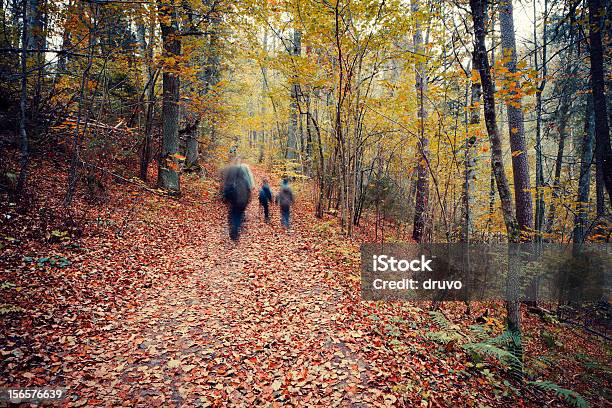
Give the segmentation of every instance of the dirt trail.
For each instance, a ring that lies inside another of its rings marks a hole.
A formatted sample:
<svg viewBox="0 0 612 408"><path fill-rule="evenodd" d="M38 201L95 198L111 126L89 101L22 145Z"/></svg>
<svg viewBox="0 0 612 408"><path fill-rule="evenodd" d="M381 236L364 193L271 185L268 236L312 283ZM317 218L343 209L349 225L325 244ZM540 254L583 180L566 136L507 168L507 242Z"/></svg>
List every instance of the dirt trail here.
<svg viewBox="0 0 612 408"><path fill-rule="evenodd" d="M328 279L328 269L320 253L309 241L307 220L295 219L290 234L281 228L277 207L273 207L272 223L265 224L255 199L248 208L246 225L238 244L228 240L225 209L216 201L198 205L186 220L166 220L170 226L176 222L189 227L189 239L167 258L167 263L155 266L178 272L169 275L161 287L146 294L149 298L137 309L127 310L117 318L108 341L91 345L97 363L88 369L94 381L74 385L85 395L96 395L97 399L127 405L142 403L205 406L219 403L246 406L268 402L332 405L360 405L368 379L366 366L358 354L358 347L348 347L343 338L347 334L340 329L347 316L345 306L350 303L341 286ZM75 371L84 363L74 360ZM262 174L255 170L257 186Z"/></svg>
<svg viewBox="0 0 612 408"><path fill-rule="evenodd" d="M33 259L55 253L70 258L70 266L60 268L25 260L22 246L15 244L8 249L6 280L25 290L12 292L8 302L24 309L0 324L0 342L5 344L0 362L0 386L61 386L69 388L65 406L322 406L447 406L486 403L499 405L488 379L467 372L465 355L458 348L437 346L427 336L432 324L430 316L416 304L360 302L358 279L355 274L356 245L313 216L312 207L298 191L289 234L281 227L278 207L272 206L272 223L265 224L256 199L248 207L246 225L238 243L229 241L226 208L217 197L218 185L211 179L184 178L182 198L175 200L136 191L130 185L117 186L107 207L80 201L86 232L70 249L60 242L52 245L42 239L30 240L28 251ZM254 173L258 185L264 173L255 168ZM44 191L62 191L53 184ZM61 203L61 194L47 201Z"/></svg>
<svg viewBox="0 0 612 408"><path fill-rule="evenodd" d="M1 207L7 221L0 245L0 307L12 307L0 320L0 387L67 387L67 397L61 406L190 407L221 406L348 406L541 406L542 396L518 385L522 398L518 400L503 368L487 360L476 366L456 342L436 342L432 334L445 335L429 314L427 304L404 302L366 302L360 300L357 243L337 233L331 218L326 221L315 219L311 204L298 192L290 234L281 227L277 207L272 208L272 223L265 224L256 200L249 206L246 225L238 244L228 240L227 210L217 197L218 185L212 178L183 177L183 195L177 200L144 192L130 184L113 184L107 203L95 202L82 191L67 215L61 204L66 181L49 175L54 166L44 165L32 181L42 192L30 212L20 212L15 204ZM579 331L559 331L556 322L543 323L539 317L524 314L526 355L538 355L542 346L538 333L555 332L563 344L571 344L572 350L558 349L558 353L583 353L596 361L606 361L604 343ZM451 328L466 333L476 317L503 307L474 301L471 317L465 315L462 302L444 304L442 311L460 325ZM594 405L605 405L607 382L598 380L597 388L589 380L577 391L601 390ZM554 367L559 373L583 372L576 360L557 359ZM488 317L486 329L496 336L503 326L503 313ZM257 184L264 173L254 168Z"/></svg>

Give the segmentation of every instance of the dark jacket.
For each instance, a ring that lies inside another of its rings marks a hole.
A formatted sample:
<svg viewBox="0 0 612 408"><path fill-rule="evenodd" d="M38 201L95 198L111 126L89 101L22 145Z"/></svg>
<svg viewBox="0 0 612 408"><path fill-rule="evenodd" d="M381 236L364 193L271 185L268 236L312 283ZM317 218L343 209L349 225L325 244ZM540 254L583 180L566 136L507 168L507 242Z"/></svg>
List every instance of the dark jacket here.
<svg viewBox="0 0 612 408"><path fill-rule="evenodd" d="M288 209L293 203L294 201L294 197L291 188L285 185L283 186L282 186L279 192L276 197L276 201L280 207L284 209Z"/></svg>
<svg viewBox="0 0 612 408"><path fill-rule="evenodd" d="M272 193L270 187L266 184L264 184L261 188L259 192L259 196L258 197L259 201L262 205L272 201Z"/></svg>

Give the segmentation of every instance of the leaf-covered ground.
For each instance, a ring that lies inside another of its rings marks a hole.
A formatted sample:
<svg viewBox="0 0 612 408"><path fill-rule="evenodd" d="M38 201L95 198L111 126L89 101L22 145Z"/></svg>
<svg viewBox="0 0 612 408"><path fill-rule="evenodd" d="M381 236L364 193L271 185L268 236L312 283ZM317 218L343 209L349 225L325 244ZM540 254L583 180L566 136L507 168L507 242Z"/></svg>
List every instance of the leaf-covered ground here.
<svg viewBox="0 0 612 408"><path fill-rule="evenodd" d="M150 193L131 184L108 182L107 201L94 203L90 192L80 195L70 213L60 207L65 180L53 177L59 172L47 162L37 163L33 175L37 191L26 210L3 195L0 351L0 386L64 386L69 388L67 406L281 406L523 406L560 405L563 401L509 381L506 371L492 360L475 364L455 342L438 343L430 335L440 329L428 313L431 305L403 303L378 304L360 301L358 271L358 239L350 241L339 235L333 220L314 219L311 203L299 197L289 234L280 227L276 207L271 224L265 224L255 202L250 205L245 229L237 245L227 238L226 210L215 195L218 187L214 179L184 178L183 195L178 201ZM528 372L584 394L593 406L609 404L609 344L582 331L526 314L526 354L541 357L541 365L528 363ZM501 304L474 304L468 317L463 304L444 304L440 310L462 331L490 309L483 325L494 335L501 330ZM542 332L552 334L553 344L544 344ZM255 168L257 180L265 174Z"/></svg>

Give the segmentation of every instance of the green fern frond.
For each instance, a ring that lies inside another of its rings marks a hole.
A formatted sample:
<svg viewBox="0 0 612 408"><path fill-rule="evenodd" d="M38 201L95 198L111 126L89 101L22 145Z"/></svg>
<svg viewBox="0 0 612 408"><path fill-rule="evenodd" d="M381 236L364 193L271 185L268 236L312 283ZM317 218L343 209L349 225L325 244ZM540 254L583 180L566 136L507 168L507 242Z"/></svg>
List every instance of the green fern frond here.
<svg viewBox="0 0 612 408"><path fill-rule="evenodd" d="M475 342L481 342L489 338L489 334L484 327L485 326L479 325L470 325L469 328L470 329L474 339L477 341Z"/></svg>
<svg viewBox="0 0 612 408"><path fill-rule="evenodd" d="M558 384L548 381L532 381L527 384L535 386L546 391L554 392L556 396L563 398L568 402L574 406L580 408L587 408L590 406L585 399L578 393L574 391L560 387Z"/></svg>
<svg viewBox="0 0 612 408"><path fill-rule="evenodd" d="M445 345L453 341L459 341L463 338L461 334L457 332L449 331L440 331L436 332L430 332L426 334L427 337L437 342Z"/></svg>
<svg viewBox="0 0 612 408"><path fill-rule="evenodd" d="M435 323L443 329L448 329L451 325L451 324L441 312L435 311L430 311L429 313Z"/></svg>
<svg viewBox="0 0 612 408"><path fill-rule="evenodd" d="M462 345L465 350L487 355L494 357L498 360L503 363L510 364L520 364L520 360L516 356L509 352L493 345L488 343L469 343Z"/></svg>
<svg viewBox="0 0 612 408"><path fill-rule="evenodd" d="M521 338L520 333L515 332L511 332L506 330L498 336L485 342L490 345L495 345L500 346L498 345L510 346L512 345L517 346L521 345L522 341Z"/></svg>

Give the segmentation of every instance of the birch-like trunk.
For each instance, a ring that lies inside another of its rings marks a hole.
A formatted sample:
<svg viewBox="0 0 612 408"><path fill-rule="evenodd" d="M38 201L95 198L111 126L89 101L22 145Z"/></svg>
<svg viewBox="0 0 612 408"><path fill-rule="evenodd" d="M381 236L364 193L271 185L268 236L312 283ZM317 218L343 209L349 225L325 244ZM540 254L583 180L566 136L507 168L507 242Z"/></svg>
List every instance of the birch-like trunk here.
<svg viewBox="0 0 612 408"><path fill-rule="evenodd" d="M428 113L425 102L425 95L427 91L427 84L428 80L426 62L423 56L425 47L424 45L419 13L420 9L419 0L413 0L412 5L412 11L415 21L415 31L413 36L414 50L416 54L417 62L415 66L415 85L418 107L418 112L417 114L419 139L417 143L417 181L415 203L415 211L412 238L417 242L421 242L423 238L424 229L426 221L426 213L428 204L429 188L429 177L427 161L428 149L428 139L425 134L425 122L427 119Z"/></svg>

